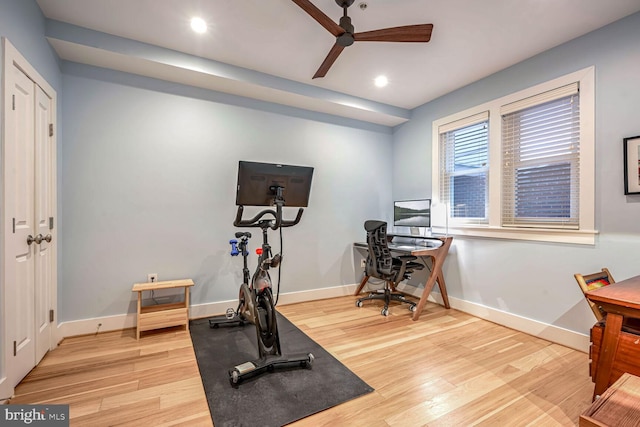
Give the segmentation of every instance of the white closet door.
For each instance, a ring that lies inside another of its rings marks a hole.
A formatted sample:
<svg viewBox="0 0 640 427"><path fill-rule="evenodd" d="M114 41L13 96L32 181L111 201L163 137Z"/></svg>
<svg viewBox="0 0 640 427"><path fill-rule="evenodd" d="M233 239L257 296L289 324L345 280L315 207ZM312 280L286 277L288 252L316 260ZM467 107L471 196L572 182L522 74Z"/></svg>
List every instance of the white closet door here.
<svg viewBox="0 0 640 427"><path fill-rule="evenodd" d="M35 292L35 310L34 317L36 328L36 344L35 361L36 365L44 356L50 347L50 314L53 265L52 249L53 231L50 227L50 219L53 215L52 208L52 194L55 190L52 186L52 174L53 154L52 137L50 133L50 124L52 123L51 100L39 86L35 86L35 123L34 178L35 216L34 221L37 240L34 246L35 268L34 288Z"/></svg>
<svg viewBox="0 0 640 427"><path fill-rule="evenodd" d="M21 380L35 365L35 331L34 312L35 290L34 286L35 272L35 262L34 255L37 245L33 239L37 235L34 225L35 203L34 122L35 118L34 97L35 84L20 70L14 66L8 76L11 95L11 109L8 113L7 134L8 138L5 142L5 189L6 217L11 224L11 232L6 235L7 258L6 270L6 279L7 341L8 345L7 373L13 382Z"/></svg>

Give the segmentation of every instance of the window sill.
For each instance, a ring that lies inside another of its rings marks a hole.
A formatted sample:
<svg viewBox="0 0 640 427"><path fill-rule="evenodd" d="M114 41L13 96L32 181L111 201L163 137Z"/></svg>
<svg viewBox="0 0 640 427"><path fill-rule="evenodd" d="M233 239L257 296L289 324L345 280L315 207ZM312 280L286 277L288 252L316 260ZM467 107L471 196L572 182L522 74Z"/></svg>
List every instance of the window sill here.
<svg viewBox="0 0 640 427"><path fill-rule="evenodd" d="M448 230L444 227L433 226L433 233L453 235L503 239L563 243L587 245L595 245L595 237L599 232L596 230L573 230L551 229L539 229L509 228L472 225L473 226L450 226Z"/></svg>

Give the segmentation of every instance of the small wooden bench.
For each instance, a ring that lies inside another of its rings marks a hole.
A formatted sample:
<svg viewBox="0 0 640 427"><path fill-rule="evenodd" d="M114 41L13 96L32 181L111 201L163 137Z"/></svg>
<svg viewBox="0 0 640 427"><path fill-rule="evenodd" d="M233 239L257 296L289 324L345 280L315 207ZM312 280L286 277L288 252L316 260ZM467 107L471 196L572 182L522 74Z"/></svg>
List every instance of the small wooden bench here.
<svg viewBox="0 0 640 427"><path fill-rule="evenodd" d="M138 292L137 311L137 325L136 338L139 339L141 332L151 330L175 326L185 325L187 332L189 328L189 288L195 284L191 279L181 279L183 280L163 281L159 282L139 283L134 284L132 292ZM184 288L184 299L183 302L142 306L142 295L144 291L151 291L172 288Z"/></svg>

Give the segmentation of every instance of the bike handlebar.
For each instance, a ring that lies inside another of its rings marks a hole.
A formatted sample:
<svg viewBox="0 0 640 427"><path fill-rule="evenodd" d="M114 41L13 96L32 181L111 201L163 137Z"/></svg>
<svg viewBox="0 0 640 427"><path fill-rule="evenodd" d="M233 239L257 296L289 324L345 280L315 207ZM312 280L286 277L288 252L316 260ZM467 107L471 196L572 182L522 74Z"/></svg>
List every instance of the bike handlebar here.
<svg viewBox="0 0 640 427"><path fill-rule="evenodd" d="M238 206L236 217L233 224L237 227L261 227L260 223L266 215L272 215L274 218L269 221L274 221L272 225L268 226L272 229L276 230L281 227L289 227L298 224L301 219L302 214L304 210L303 208L299 208L298 212L294 220L286 220L282 219L282 206L278 203L276 206L276 210L268 209L263 210L257 214L252 218L248 220L243 220L242 218L244 207L243 205Z"/></svg>

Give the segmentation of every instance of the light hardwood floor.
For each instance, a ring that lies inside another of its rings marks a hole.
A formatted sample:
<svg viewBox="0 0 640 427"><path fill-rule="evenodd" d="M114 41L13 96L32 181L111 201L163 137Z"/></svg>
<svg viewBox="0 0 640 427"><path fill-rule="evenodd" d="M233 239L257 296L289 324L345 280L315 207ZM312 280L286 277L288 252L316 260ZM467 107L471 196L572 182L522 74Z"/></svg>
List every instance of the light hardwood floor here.
<svg viewBox="0 0 640 427"><path fill-rule="evenodd" d="M374 392L296 422L295 427L319 426L576 426L580 414L590 403L594 385L588 376L588 355L428 302L418 322L411 321L408 309L394 304L389 317L380 316L380 302L367 302L363 308L355 308L355 297L349 297L280 306L278 310L374 388ZM57 349L49 353L18 387L11 403L70 403L71 425L84 426L129 425L133 426L212 425L189 335L184 330L173 329L146 334L137 342L134 329L65 339Z"/></svg>

